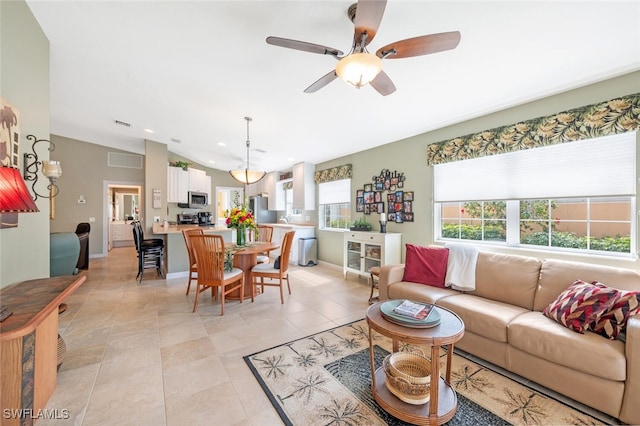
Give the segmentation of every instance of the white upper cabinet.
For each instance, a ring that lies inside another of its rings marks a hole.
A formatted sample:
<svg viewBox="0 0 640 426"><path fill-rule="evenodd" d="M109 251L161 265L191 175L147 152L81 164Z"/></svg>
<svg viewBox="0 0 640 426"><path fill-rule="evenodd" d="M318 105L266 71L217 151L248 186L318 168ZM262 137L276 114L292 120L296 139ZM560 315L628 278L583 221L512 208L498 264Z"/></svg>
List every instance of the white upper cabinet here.
<svg viewBox="0 0 640 426"><path fill-rule="evenodd" d="M315 210L315 183L314 181L315 165L310 163L303 162L293 165L293 201L292 206L294 209L307 210Z"/></svg>
<svg viewBox="0 0 640 426"><path fill-rule="evenodd" d="M205 192L210 189L210 181L207 187L207 180L211 181L210 180L205 171L191 168L188 169L189 181L189 186L187 190L197 192Z"/></svg>
<svg viewBox="0 0 640 426"><path fill-rule="evenodd" d="M189 179L189 173L181 168L179 167L173 167L169 166L167 173L167 202L183 203L187 202Z"/></svg>

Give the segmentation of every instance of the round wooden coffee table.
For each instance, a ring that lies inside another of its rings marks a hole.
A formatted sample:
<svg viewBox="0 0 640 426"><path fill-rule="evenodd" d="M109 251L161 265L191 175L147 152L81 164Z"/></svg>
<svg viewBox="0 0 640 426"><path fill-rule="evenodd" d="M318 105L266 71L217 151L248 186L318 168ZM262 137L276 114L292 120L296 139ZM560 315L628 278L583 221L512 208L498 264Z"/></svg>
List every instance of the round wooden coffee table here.
<svg viewBox="0 0 640 426"><path fill-rule="evenodd" d="M438 425L446 422L454 417L457 406L457 396L450 384L452 357L455 342L459 341L464 336L464 323L456 314L445 308L434 306L442 318L438 326L431 328L411 328L395 324L386 320L381 313L380 306L385 302L378 302L368 308L366 318L369 328L370 361L372 374L372 393L375 401L386 411L398 419L419 425ZM382 367L376 369L373 348L373 330L392 339L393 351L397 353L400 341L418 345L426 345L431 347L431 379L430 398L429 402L421 405L415 405L404 402L389 391L385 384L385 373ZM440 350L442 346L447 346L447 364L444 380L440 375ZM434 385L436 376L438 386Z"/></svg>

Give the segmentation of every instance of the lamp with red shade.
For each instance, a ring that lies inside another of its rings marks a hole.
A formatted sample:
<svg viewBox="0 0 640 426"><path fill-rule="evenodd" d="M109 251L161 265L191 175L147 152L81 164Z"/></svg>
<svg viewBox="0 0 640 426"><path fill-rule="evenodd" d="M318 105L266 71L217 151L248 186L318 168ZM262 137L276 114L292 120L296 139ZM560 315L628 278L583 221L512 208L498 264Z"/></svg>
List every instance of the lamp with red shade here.
<svg viewBox="0 0 640 426"><path fill-rule="evenodd" d="M11 167L4 166L0 168L0 213L16 213L39 212L39 211L26 186L25 182L19 169Z"/></svg>

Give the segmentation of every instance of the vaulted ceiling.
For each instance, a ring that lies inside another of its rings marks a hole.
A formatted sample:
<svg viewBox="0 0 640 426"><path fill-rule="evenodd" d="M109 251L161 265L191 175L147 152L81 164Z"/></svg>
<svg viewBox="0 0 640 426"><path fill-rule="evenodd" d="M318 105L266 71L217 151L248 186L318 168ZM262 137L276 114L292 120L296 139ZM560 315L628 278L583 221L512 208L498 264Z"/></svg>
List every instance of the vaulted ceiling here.
<svg viewBox="0 0 640 426"><path fill-rule="evenodd" d="M640 69L640 1L413 1L389 0L377 35L368 48L372 52L389 43L420 35L451 31L462 33L457 49L425 56L383 61L383 68L398 88L392 95L382 96L368 85L358 90L338 79L316 93L306 94L303 90L335 67L335 58L268 45L264 39L271 35L325 45L349 53L354 28L346 13L353 0L309 1L60 1L26 0L51 44L51 133L143 154L145 138L168 145L169 150L205 166L225 170L237 167L246 156L246 116L250 116L251 163L270 170L283 170L300 161L316 163L374 147L574 88Z"/></svg>

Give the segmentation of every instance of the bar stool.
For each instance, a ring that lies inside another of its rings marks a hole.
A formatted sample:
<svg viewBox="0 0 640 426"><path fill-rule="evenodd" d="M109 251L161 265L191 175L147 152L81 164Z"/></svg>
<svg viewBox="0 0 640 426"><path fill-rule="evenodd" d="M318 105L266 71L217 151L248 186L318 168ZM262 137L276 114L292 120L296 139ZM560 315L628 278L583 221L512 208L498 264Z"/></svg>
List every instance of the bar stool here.
<svg viewBox="0 0 640 426"><path fill-rule="evenodd" d="M379 301L379 296L373 297L374 289L378 288L378 284L380 273L380 267L374 266L376 267L371 267L369 271L370 273L370 277L371 291L369 301L368 299L369 304L372 304L378 301Z"/></svg>

